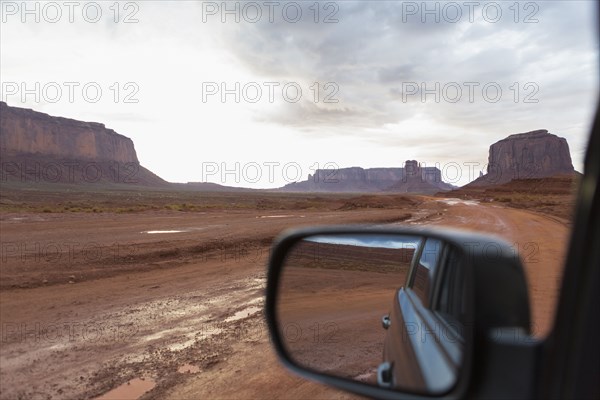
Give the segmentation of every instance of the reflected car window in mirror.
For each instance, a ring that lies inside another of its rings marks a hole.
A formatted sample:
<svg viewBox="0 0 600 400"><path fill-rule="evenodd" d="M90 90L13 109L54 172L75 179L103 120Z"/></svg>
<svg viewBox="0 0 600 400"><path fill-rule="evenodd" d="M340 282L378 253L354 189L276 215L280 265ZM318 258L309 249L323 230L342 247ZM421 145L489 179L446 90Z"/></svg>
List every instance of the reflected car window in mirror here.
<svg viewBox="0 0 600 400"><path fill-rule="evenodd" d="M466 321L466 297L465 278L463 266L460 262L459 255L453 249L449 249L446 255L446 258L441 276L437 304L434 310L438 312L438 315L443 318L459 335Z"/></svg>
<svg viewBox="0 0 600 400"><path fill-rule="evenodd" d="M431 239L431 238L426 241L421 253L412 278L411 286L425 307L429 306L430 289L434 275L442 250L442 242L436 239Z"/></svg>

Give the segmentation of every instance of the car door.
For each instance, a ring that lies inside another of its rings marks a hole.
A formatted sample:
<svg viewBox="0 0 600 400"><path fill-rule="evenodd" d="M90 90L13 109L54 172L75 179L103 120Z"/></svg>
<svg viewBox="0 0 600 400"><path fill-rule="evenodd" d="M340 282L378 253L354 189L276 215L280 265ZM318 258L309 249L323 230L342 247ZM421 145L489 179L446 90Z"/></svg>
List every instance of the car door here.
<svg viewBox="0 0 600 400"><path fill-rule="evenodd" d="M462 271L459 267L458 256L451 248L438 239L429 238L422 243L413 260L406 284L397 291L393 301L384 346L384 353L378 376L380 385L392 387L410 387L415 390L426 392L441 392L447 390L456 380L457 369L461 362L463 342L462 337L462 320L464 313L464 293Z"/></svg>

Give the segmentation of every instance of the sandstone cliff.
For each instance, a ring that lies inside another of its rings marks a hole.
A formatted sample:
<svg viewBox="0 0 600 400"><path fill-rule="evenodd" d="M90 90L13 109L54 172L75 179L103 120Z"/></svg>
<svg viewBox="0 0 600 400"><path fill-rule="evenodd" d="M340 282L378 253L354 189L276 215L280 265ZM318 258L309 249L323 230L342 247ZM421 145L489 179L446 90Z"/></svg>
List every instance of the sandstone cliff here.
<svg viewBox="0 0 600 400"><path fill-rule="evenodd" d="M83 160L112 161L127 163L131 162L138 163L137 157L132 140L105 127L103 123L85 122L59 117L55 117L28 109L12 107L0 101L0 148L3 154L38 154Z"/></svg>
<svg viewBox="0 0 600 400"><path fill-rule="evenodd" d="M549 133L544 129L524 133L514 134L491 145L489 153L487 173L470 184L478 185L501 184L517 179L543 178L561 174L568 174L574 172L568 145L566 139Z"/></svg>
<svg viewBox="0 0 600 400"><path fill-rule="evenodd" d="M408 160L405 164L403 178L385 190L389 192L406 193L430 194L434 194L441 191L448 191L454 189L453 186L442 181L441 172L438 168L432 167L423 167L415 160Z"/></svg>
<svg viewBox="0 0 600 400"><path fill-rule="evenodd" d="M56 183L79 184L87 183L149 185L167 185L165 181L140 165L131 139L119 134L100 123L86 122L65 118L52 116L29 109L8 106L5 102L0 102L0 152L1 160L0 177L2 182L39 183Z"/></svg>
<svg viewBox="0 0 600 400"><path fill-rule="evenodd" d="M442 181L440 169L433 167L420 167L416 161L407 161L405 168L375 168L365 169L357 167L334 169L318 169L314 175L310 175L306 181L291 183L280 189L284 191L299 192L349 192L361 193L384 192L422 193L434 193L446 190L452 190L452 186Z"/></svg>

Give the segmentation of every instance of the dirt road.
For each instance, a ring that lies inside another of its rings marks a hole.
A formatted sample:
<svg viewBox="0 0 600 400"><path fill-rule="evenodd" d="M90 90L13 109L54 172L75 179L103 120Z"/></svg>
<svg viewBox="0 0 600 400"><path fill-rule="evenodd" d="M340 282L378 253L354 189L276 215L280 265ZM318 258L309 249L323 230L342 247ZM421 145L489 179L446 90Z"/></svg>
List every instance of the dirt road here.
<svg viewBox="0 0 600 400"><path fill-rule="evenodd" d="M460 201L425 198L417 210L358 210L334 212L304 211L280 213L255 211L192 213L89 214L57 215L33 214L1 214L2 264L0 279L0 314L2 337L0 382L2 399L95 398L122 384L134 398L151 388L142 399L235 398L348 398L345 394L294 377L280 367L271 350L261 317L268 242L280 231L291 226L359 222L382 224L403 220L408 212L413 218L403 223L447 225L495 233L513 243L524 261L529 279L536 333L544 334L550 326L569 229L567 222L526 211Z"/></svg>
<svg viewBox="0 0 600 400"><path fill-rule="evenodd" d="M437 200L438 205L431 202L424 203L420 212L425 215L416 217L407 223L427 225L439 225L464 228L496 235L509 242L520 257L524 265L528 282L533 324L532 330L536 336L546 336L551 327L562 278L562 272L569 240L570 228L569 221L560 218L528 211L488 204L480 204L475 201L463 201L455 199ZM444 208L439 210L440 203Z"/></svg>

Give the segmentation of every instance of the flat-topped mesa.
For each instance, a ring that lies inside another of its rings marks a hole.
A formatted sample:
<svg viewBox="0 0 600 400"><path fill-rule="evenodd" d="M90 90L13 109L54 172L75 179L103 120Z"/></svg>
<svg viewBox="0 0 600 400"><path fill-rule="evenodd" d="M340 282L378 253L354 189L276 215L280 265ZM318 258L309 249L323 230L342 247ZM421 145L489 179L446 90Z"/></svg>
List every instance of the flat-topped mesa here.
<svg viewBox="0 0 600 400"><path fill-rule="evenodd" d="M129 138L119 134L100 123L79 121L61 117L56 117L29 109L8 106L5 102L0 102L0 151L5 155L40 154L59 158L85 160L104 161L115 161L121 163L138 163L133 141Z"/></svg>
<svg viewBox="0 0 600 400"><path fill-rule="evenodd" d="M291 183L280 189L285 191L324 192L388 192L433 193L446 190L450 190L454 187L443 182L441 178L441 171L435 167L422 167L417 161L408 160L403 168L374 168L364 169L360 167L354 167L334 169L317 169L313 175L309 175L306 181Z"/></svg>
<svg viewBox="0 0 600 400"><path fill-rule="evenodd" d="M543 129L523 133L513 134L491 145L489 151L487 174L475 181L482 184L499 184L508 182L515 179L541 178L574 172L568 145L566 139L550 133Z"/></svg>
<svg viewBox="0 0 600 400"><path fill-rule="evenodd" d="M442 181L441 172L437 167L423 167L420 163L415 160L406 160L404 168L404 175L402 179L386 189L387 192L407 193L430 194L434 194L443 191L448 191L454 189L453 186Z"/></svg>
<svg viewBox="0 0 600 400"><path fill-rule="evenodd" d="M307 181L312 188L337 189L344 191L343 189L361 188L373 190L382 189L392 184L403 177L403 168L378 168L364 169L360 167L348 167L350 168L328 169L317 169L314 175L309 175Z"/></svg>
<svg viewBox="0 0 600 400"><path fill-rule="evenodd" d="M100 123L80 121L61 117L56 117L28 109L8 106L5 102L0 102L0 154L2 161L0 168L1 181L14 185L64 184L75 185L83 184L104 185L162 186L170 185L165 181L139 164L133 140L120 134Z"/></svg>

